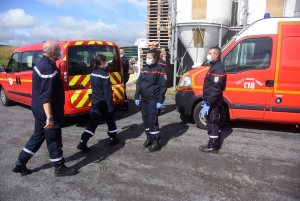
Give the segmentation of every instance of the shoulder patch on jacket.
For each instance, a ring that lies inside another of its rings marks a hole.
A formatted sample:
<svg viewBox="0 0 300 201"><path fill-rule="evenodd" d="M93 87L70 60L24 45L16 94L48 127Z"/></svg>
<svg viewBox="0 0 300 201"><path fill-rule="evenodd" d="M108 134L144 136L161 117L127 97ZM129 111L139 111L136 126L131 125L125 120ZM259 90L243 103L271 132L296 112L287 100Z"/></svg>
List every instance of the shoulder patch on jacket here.
<svg viewBox="0 0 300 201"><path fill-rule="evenodd" d="M219 77L214 77L214 82L218 82L219 81Z"/></svg>

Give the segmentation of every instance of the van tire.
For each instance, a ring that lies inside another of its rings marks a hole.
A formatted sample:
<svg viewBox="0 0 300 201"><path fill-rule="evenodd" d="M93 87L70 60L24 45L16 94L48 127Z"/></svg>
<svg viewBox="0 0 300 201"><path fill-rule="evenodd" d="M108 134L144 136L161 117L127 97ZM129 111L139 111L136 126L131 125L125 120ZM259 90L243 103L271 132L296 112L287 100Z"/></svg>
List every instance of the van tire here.
<svg viewBox="0 0 300 201"><path fill-rule="evenodd" d="M194 110L193 115L195 122L199 128L204 129L206 129L206 118L204 117L202 118L200 114L200 112L202 108L202 102L203 101L199 102L196 106ZM225 123L226 117L226 112L224 107L223 104L220 108L220 117L218 123L220 127Z"/></svg>
<svg viewBox="0 0 300 201"><path fill-rule="evenodd" d="M12 101L8 99L8 98L3 87L1 87L1 90L0 95L1 101L4 106L7 106L12 105Z"/></svg>

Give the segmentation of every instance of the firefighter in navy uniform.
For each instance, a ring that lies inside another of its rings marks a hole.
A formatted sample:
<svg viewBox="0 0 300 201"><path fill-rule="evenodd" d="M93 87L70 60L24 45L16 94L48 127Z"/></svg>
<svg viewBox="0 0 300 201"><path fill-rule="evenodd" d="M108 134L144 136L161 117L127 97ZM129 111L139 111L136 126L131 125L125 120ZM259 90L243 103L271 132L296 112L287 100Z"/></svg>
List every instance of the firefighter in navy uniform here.
<svg viewBox="0 0 300 201"><path fill-rule="evenodd" d="M90 76L90 80L92 89L92 96L91 94L92 101L92 105L90 111L90 122L89 124L81 136L81 140L78 145L77 148L82 151L88 152L90 149L87 145L89 138L93 136L98 125L100 120L101 116L106 116L108 131L107 133L110 138L110 145L113 146L119 143L119 139L117 137L117 129L113 114L114 108L113 109L112 90L109 74L104 70L107 66L106 59L106 55L99 54L95 57L94 64L94 69Z"/></svg>
<svg viewBox="0 0 300 201"><path fill-rule="evenodd" d="M210 62L211 66L207 73L204 81L203 92L203 107L200 113L202 116L206 115L207 129L208 134L209 138L208 145L206 146L200 146L200 151L208 153L217 153L220 148L220 132L218 123L220 112L220 108L223 101L223 93L226 87L226 72L224 66L220 61L221 51L220 47L212 47L209 51L207 57L208 62Z"/></svg>
<svg viewBox="0 0 300 201"><path fill-rule="evenodd" d="M146 64L141 71L138 79L136 85L135 100L135 104L141 108L142 117L147 138L143 146L149 149L150 153L161 149L159 142L160 138L160 133L158 121L158 117L164 101L165 99L165 94L167 89L165 79L164 77L166 74L163 68L157 63L159 59L159 51L152 49L147 54ZM141 95L141 101L139 99Z"/></svg>
<svg viewBox="0 0 300 201"><path fill-rule="evenodd" d="M125 99L123 105L118 108L118 110L123 111L128 111L128 102L126 90L126 83L128 82L129 78L129 62L125 55L125 53L124 49L120 49L120 54L123 65L123 73L124 81L125 95Z"/></svg>
<svg viewBox="0 0 300 201"><path fill-rule="evenodd" d="M30 174L31 170L27 169L26 165L29 160L39 149L46 139L51 164L55 167L54 176L68 176L76 174L78 172L72 168L68 168L64 164L62 137L62 132L60 124L64 117L64 105L65 99L64 88L60 72L55 63L61 57L59 45L53 41L48 41L43 44L43 56L34 68L32 75L32 110L35 120L35 128L34 133L29 140L19 155L18 161L14 165L12 171L24 175Z"/></svg>

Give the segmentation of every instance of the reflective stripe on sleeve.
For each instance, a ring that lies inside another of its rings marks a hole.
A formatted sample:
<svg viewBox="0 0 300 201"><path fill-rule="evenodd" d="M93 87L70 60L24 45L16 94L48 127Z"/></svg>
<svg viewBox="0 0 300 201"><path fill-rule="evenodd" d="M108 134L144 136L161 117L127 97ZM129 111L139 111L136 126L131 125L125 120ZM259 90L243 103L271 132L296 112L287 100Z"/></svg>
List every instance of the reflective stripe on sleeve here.
<svg viewBox="0 0 300 201"><path fill-rule="evenodd" d="M149 131L149 128L146 128L145 131Z"/></svg>
<svg viewBox="0 0 300 201"><path fill-rule="evenodd" d="M99 77L105 79L109 79L109 76L105 76L92 73L91 76Z"/></svg>
<svg viewBox="0 0 300 201"><path fill-rule="evenodd" d="M61 158L54 159L50 159L51 162L56 162L61 161L63 157L59 157Z"/></svg>
<svg viewBox="0 0 300 201"><path fill-rule="evenodd" d="M218 136L209 136L209 138L218 138Z"/></svg>
<svg viewBox="0 0 300 201"><path fill-rule="evenodd" d="M36 154L35 153L25 148L23 148L23 151L32 155Z"/></svg>
<svg viewBox="0 0 300 201"><path fill-rule="evenodd" d="M41 78L53 78L58 72L59 71L55 71L54 73L47 75L45 75L41 74L41 73L35 65L34 69Z"/></svg>

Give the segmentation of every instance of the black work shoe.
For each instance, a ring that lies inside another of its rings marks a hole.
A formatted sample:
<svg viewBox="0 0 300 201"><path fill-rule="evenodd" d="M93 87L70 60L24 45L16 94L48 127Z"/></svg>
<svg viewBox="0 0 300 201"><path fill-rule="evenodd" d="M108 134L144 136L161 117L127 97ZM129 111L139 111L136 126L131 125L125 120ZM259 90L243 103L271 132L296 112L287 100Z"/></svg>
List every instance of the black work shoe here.
<svg viewBox="0 0 300 201"><path fill-rule="evenodd" d="M74 175L78 173L78 171L72 168L68 167L65 166L65 165L61 165L63 166L55 167L54 174L56 177L65 176L70 176Z"/></svg>
<svg viewBox="0 0 300 201"><path fill-rule="evenodd" d="M116 137L112 138L110 138L110 146L114 146L120 142L120 140Z"/></svg>
<svg viewBox="0 0 300 201"><path fill-rule="evenodd" d="M152 145L148 147L149 152L153 152L158 151L161 149L159 142L159 140L153 140L153 141Z"/></svg>
<svg viewBox="0 0 300 201"><path fill-rule="evenodd" d="M90 152L91 150L91 148L87 147L87 144L83 142L81 142L77 145L77 149L78 149L84 152Z"/></svg>
<svg viewBox="0 0 300 201"><path fill-rule="evenodd" d="M153 139L148 136L147 137L147 138L143 145L146 149L147 148L153 144Z"/></svg>
<svg viewBox="0 0 300 201"><path fill-rule="evenodd" d="M16 173L21 173L22 176L28 175L32 173L33 172L29 169L27 169L26 164L22 164L19 160L13 165L12 171Z"/></svg>
<svg viewBox="0 0 300 201"><path fill-rule="evenodd" d="M207 147L199 147L199 149L201 152L208 153L213 153L217 154L219 150L219 148L214 147L210 148L206 146Z"/></svg>

